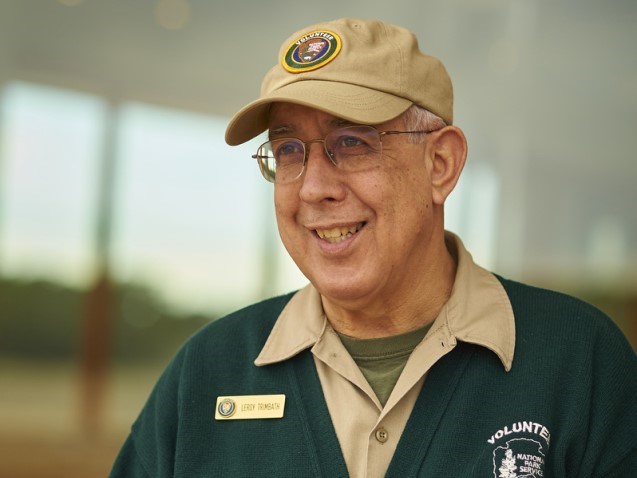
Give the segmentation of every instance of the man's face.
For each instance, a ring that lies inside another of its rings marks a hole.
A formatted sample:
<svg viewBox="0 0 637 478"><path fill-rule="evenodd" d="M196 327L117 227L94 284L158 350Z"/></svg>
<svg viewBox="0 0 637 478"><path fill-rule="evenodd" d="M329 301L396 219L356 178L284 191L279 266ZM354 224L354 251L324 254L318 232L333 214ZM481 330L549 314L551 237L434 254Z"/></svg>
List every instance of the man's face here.
<svg viewBox="0 0 637 478"><path fill-rule="evenodd" d="M414 144L407 141L407 135L391 135L383 137L382 157L379 163L370 169L358 172L343 172L330 162L321 143L309 144L308 161L303 175L291 183L275 185L275 205L279 231L284 245L295 262L324 298L343 305L362 307L369 303L404 294L429 266L429 247L434 226L430 176L430 162L425 159L425 144ZM296 137L304 141L324 138L328 132L350 124L338 118L311 108L280 102L272 107L269 126L271 139L278 137ZM400 118L376 126L379 131L406 129Z"/></svg>

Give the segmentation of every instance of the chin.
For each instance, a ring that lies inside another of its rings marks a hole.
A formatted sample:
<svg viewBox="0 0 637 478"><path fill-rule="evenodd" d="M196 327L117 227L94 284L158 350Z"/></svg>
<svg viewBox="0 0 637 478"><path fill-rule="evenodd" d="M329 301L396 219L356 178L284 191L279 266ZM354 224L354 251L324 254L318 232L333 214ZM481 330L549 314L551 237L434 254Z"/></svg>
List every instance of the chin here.
<svg viewBox="0 0 637 478"><path fill-rule="evenodd" d="M319 278L311 281L322 296L329 300L337 302L357 302L369 296L374 289L368 284L352 275L350 275L339 280Z"/></svg>

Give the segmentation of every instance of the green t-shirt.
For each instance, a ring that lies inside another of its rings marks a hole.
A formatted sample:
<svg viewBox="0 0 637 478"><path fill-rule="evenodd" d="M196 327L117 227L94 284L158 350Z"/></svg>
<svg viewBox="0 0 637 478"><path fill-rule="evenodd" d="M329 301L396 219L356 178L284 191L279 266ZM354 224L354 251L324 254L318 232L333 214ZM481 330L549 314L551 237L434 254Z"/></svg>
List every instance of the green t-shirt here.
<svg viewBox="0 0 637 478"><path fill-rule="evenodd" d="M431 326L430 324L420 328L403 334L381 338L365 339L359 339L339 334L340 339L358 366L383 406L385 405L409 357L416 345L422 341Z"/></svg>

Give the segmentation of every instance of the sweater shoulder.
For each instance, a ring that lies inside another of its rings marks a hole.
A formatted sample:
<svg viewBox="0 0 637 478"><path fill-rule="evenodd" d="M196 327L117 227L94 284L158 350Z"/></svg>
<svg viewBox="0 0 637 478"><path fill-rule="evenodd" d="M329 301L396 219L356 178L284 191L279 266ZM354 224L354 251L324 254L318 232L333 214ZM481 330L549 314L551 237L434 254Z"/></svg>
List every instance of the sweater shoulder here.
<svg viewBox="0 0 637 478"><path fill-rule="evenodd" d="M525 284L497 276L504 288L510 300L515 318L516 326L519 330L543 334L547 338L552 337L556 340L561 340L568 336L572 339L590 339L596 336L612 341L627 342L623 334L615 322L605 313L593 305L583 300L564 293Z"/></svg>
<svg viewBox="0 0 637 478"><path fill-rule="evenodd" d="M583 300L565 293L526 284L507 279L497 276L504 288L514 308L531 314L548 317L558 316L563 320L585 320L605 322L611 319L598 308Z"/></svg>
<svg viewBox="0 0 637 478"><path fill-rule="evenodd" d="M239 354L256 357L266 341L279 315L294 293L284 295L264 300L231 313L206 325L192 336L184 345L182 352L187 355L213 354L217 356L224 354Z"/></svg>

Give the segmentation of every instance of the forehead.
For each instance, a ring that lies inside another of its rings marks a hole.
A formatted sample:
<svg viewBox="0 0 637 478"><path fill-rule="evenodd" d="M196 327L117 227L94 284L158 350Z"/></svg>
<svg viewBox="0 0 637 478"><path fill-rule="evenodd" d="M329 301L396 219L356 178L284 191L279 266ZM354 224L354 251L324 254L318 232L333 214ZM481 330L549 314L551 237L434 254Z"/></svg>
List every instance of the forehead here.
<svg viewBox="0 0 637 478"><path fill-rule="evenodd" d="M270 109L268 121L268 127L270 135L295 133L312 128L318 128L322 131L327 131L342 127L360 124L370 124L368 123L354 122L317 109L312 107L290 103L279 102L272 105ZM383 123L369 125L375 127L379 130L399 129L403 126L402 115Z"/></svg>
<svg viewBox="0 0 637 478"><path fill-rule="evenodd" d="M274 103L270 109L268 126L271 131L282 128L294 130L299 129L302 125L315 124L322 127L337 127L355 124L350 121L344 119L311 107L290 103Z"/></svg>
<svg viewBox="0 0 637 478"><path fill-rule="evenodd" d="M290 103L280 102L272 104L268 120L268 134L269 140L273 140L285 138L296 138L305 142L325 139L329 133L340 128L355 125L360 125L365 123L356 123L311 107ZM403 135L387 136L387 146L384 150L386 156L390 154L396 155L399 151L402 156L401 162L416 160L420 164L425 165L425 161L421 161L423 143L408 142ZM384 123L368 125L380 132L404 132L405 126L405 119L402 114ZM399 164L395 160L392 164Z"/></svg>

